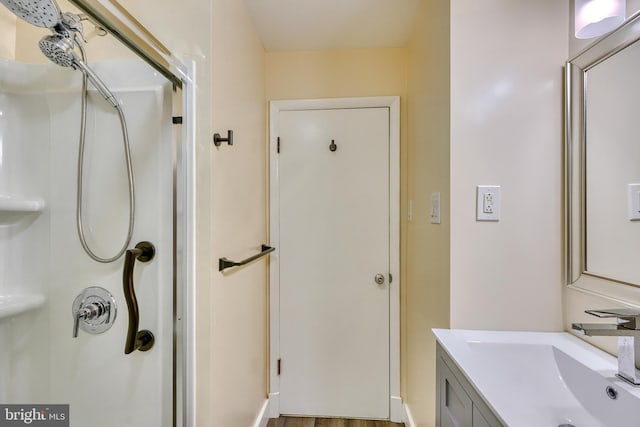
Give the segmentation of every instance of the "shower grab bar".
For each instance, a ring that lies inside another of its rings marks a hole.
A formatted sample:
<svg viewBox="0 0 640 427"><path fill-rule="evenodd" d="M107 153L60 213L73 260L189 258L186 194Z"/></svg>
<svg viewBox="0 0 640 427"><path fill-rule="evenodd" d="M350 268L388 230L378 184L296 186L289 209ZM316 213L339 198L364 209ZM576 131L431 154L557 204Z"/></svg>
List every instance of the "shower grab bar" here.
<svg viewBox="0 0 640 427"><path fill-rule="evenodd" d="M266 255L274 251L277 248L262 244L260 253L238 262L232 261L224 257L219 259L219 271L222 271L228 268L237 266L241 266L245 265Z"/></svg>
<svg viewBox="0 0 640 427"><path fill-rule="evenodd" d="M147 262L153 259L155 253L155 249L152 243L144 241L137 244L135 249L127 249L125 256L125 260L123 272L123 288L129 316L127 337L126 339L124 353L129 354L137 350L146 351L152 348L154 343L154 335L148 330L138 330L139 324L139 310L133 282L133 272L136 259L142 262Z"/></svg>

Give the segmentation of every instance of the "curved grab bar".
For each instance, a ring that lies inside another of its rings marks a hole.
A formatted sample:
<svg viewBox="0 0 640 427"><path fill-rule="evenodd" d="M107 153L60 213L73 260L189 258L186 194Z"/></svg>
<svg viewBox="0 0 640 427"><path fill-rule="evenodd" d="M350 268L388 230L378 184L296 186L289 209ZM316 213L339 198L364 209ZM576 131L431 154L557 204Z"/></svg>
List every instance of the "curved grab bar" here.
<svg viewBox="0 0 640 427"><path fill-rule="evenodd" d="M137 350L146 351L152 348L154 343L154 336L149 330L142 330L138 331L139 321L139 310L133 282L133 272L136 259L142 262L147 262L153 259L155 253L155 249L152 243L144 241L137 244L135 249L127 249L125 256L125 260L123 272L123 282L124 294L129 314L128 331L126 340L124 353L129 354Z"/></svg>

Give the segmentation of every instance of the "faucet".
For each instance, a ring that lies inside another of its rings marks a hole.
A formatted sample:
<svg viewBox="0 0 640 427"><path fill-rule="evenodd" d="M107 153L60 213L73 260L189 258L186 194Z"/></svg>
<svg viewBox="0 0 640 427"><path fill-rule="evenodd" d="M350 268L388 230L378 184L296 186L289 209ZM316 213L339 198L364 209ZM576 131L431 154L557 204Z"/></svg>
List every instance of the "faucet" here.
<svg viewBox="0 0 640 427"><path fill-rule="evenodd" d="M576 323L572 323L572 329L584 335L591 336L618 336L618 372L616 376L636 386L640 386L640 311L635 309L629 309L621 308L619 309L591 310L586 310L585 313L601 318L617 318L616 324L598 324Z"/></svg>

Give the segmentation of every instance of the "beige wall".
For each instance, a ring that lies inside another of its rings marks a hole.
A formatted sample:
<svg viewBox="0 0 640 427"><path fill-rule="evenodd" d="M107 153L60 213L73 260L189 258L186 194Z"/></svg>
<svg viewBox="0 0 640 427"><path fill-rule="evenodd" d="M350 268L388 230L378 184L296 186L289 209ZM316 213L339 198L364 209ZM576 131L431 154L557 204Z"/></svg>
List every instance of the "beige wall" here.
<svg viewBox="0 0 640 427"><path fill-rule="evenodd" d="M268 312L267 258L227 274L217 272L217 258L243 259L258 252L262 243L267 243L267 196L265 94L264 74L265 68L264 51L243 3L236 0L214 0L213 5L213 51L214 68L211 75L213 107L212 123L213 131L226 135L227 129L234 130L234 145L214 148L211 157L212 166L211 197L212 202L211 235L213 250L210 262L213 269L209 305L211 312L211 373L210 377L211 391L209 402L212 414L205 426L245 427L251 426L267 397L267 352Z"/></svg>
<svg viewBox="0 0 640 427"><path fill-rule="evenodd" d="M0 58L15 60L16 36L16 18L6 7L0 7Z"/></svg>
<svg viewBox="0 0 640 427"><path fill-rule="evenodd" d="M512 330L562 330L562 87L562 65L567 56L568 2L553 0L536 1L522 0L453 0L451 7L451 327L458 328ZM500 222L475 222L476 188L480 184L502 185L501 218Z"/></svg>
<svg viewBox="0 0 640 427"><path fill-rule="evenodd" d="M387 49L360 49L317 51L271 52L266 55L266 73L267 99L323 98L338 97L397 95L406 95L406 70L407 50L402 48L389 48Z"/></svg>
<svg viewBox="0 0 640 427"><path fill-rule="evenodd" d="M422 1L409 47L408 114L408 198L413 201L412 220L408 223L406 240L407 248L407 271L404 292L402 296L404 327L402 354L403 376L403 397L418 427L433 426L435 421L435 340L430 328L449 328L449 322L450 215L449 208L450 193L449 116L449 35L450 9L448 0ZM430 197L433 192L441 192L441 224L430 224Z"/></svg>

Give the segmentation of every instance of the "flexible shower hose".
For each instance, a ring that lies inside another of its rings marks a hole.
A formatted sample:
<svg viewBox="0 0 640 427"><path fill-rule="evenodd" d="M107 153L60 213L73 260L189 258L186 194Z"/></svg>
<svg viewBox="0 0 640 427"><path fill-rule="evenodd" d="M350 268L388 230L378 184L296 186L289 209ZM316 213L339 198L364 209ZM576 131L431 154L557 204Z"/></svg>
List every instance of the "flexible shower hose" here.
<svg viewBox="0 0 640 427"><path fill-rule="evenodd" d="M119 104L115 107L119 116L122 132L127 173L129 198L129 219L127 235L121 249L114 255L110 257L100 257L90 248L86 240L84 231L82 210L83 198L83 185L84 155L86 136L86 122L88 90L87 85L88 79L86 74L82 73L81 120L80 129L79 148L77 172L77 188L76 215L77 229L81 245L85 251L93 260L103 263L110 263L115 261L123 255L130 243L133 232L135 212L135 190L129 140L128 135L126 122L124 114ZM84 49L79 42L75 40L76 45L80 48L82 61L86 61L86 57Z"/></svg>

